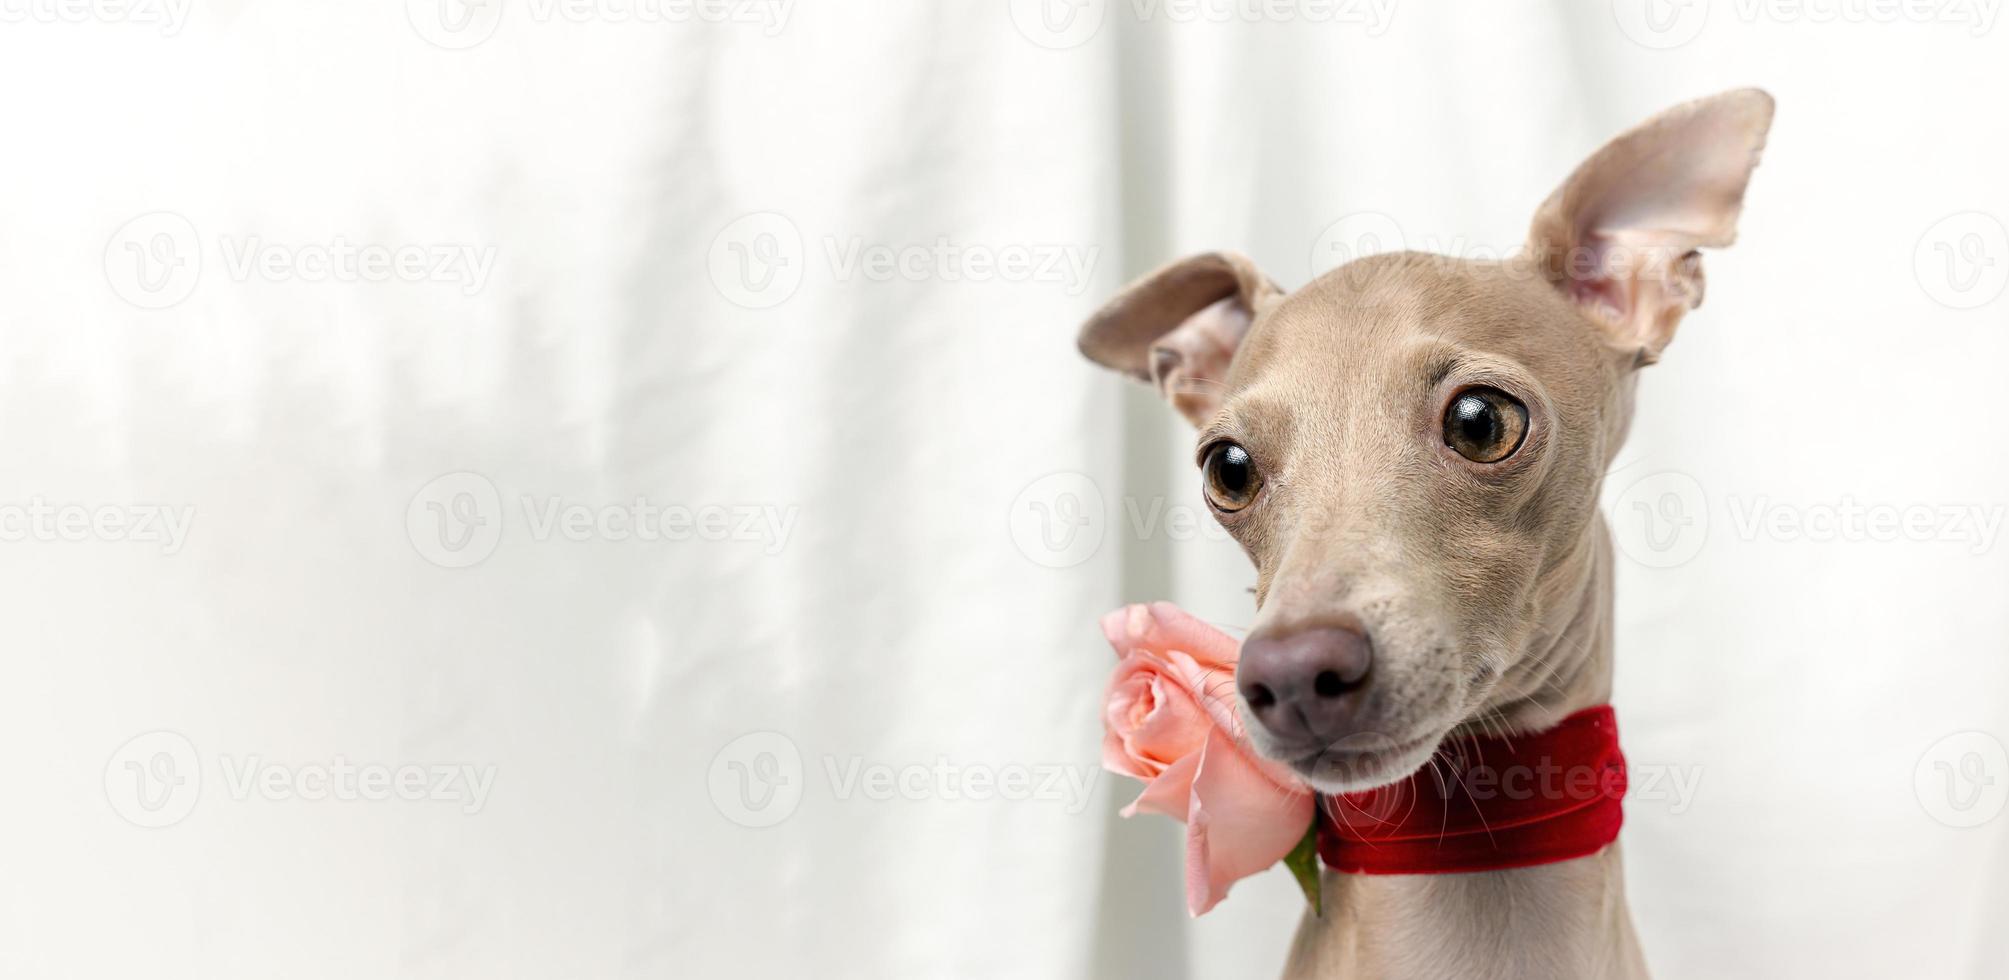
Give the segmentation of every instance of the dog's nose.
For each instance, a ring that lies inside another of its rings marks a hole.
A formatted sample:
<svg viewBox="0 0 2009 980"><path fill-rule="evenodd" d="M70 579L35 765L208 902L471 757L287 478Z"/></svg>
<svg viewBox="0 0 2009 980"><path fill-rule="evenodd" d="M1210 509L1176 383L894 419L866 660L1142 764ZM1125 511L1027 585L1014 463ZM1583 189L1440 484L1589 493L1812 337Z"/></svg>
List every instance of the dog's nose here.
<svg viewBox="0 0 2009 980"><path fill-rule="evenodd" d="M1317 626L1270 633L1259 631L1246 639L1241 650L1236 684L1254 719L1277 738L1294 742L1327 743L1351 732L1371 667L1371 649L1367 637L1357 630L1336 626Z"/></svg>

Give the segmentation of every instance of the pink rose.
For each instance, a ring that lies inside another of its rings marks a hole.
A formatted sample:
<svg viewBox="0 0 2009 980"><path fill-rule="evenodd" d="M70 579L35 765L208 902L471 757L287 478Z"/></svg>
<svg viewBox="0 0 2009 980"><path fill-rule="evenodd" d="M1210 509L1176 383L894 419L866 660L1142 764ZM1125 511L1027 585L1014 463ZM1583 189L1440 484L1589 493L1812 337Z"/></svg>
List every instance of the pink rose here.
<svg viewBox="0 0 2009 980"><path fill-rule="evenodd" d="M1101 627L1121 659L1105 698L1104 768L1145 781L1144 792L1122 812L1128 817L1140 810L1164 814L1187 824L1186 896L1191 915L1202 915L1220 901L1234 882L1278 863L1303 839L1314 813L1314 794L1283 766L1257 756L1247 744L1235 703L1234 673L1239 651L1238 641L1166 602L1132 605L1104 616Z"/></svg>

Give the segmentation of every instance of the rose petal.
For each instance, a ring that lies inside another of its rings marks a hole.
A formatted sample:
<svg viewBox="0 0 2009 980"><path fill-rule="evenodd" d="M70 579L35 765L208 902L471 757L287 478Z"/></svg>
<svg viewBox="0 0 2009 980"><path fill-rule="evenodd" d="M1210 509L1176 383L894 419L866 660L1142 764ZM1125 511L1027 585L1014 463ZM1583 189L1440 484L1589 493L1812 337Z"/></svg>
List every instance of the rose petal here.
<svg viewBox="0 0 2009 980"><path fill-rule="evenodd" d="M1126 660L1115 674L1105 695L1103 758L1104 767L1111 771L1147 780L1156 775L1163 765L1135 758L1128 747L1129 735L1135 726L1132 720L1140 709L1149 712L1156 702L1154 673Z"/></svg>
<svg viewBox="0 0 2009 980"><path fill-rule="evenodd" d="M1127 655L1135 648L1138 638L1143 635L1148 617L1147 607L1141 604L1131 604L1105 614L1099 622L1106 639L1119 657Z"/></svg>
<svg viewBox="0 0 2009 980"><path fill-rule="evenodd" d="M1124 818L1133 816L1138 812L1158 813L1183 822L1188 819L1194 781L1201 764L1202 754L1196 753L1179 760L1166 767L1159 776L1148 784L1138 798L1121 811Z"/></svg>
<svg viewBox="0 0 2009 980"><path fill-rule="evenodd" d="M1185 653L1174 651L1164 656L1167 670L1177 682L1176 686L1188 694L1194 704L1208 716L1214 726L1224 729L1238 739L1243 737L1243 728L1237 710L1233 665L1211 665L1197 661ZM1198 751L1202 744L1196 740L1190 751Z"/></svg>
<svg viewBox="0 0 2009 980"><path fill-rule="evenodd" d="M1148 607L1151 626L1147 633L1146 642L1185 652L1206 667L1232 667L1238 661L1240 641L1210 624L1190 614L1170 602L1158 601Z"/></svg>
<svg viewBox="0 0 2009 980"><path fill-rule="evenodd" d="M1304 836L1314 813L1314 797L1308 789L1280 786L1225 734L1217 731L1209 738L1193 781L1188 816L1186 883L1189 912L1195 917L1208 911L1222 899L1234 882L1270 867L1287 855Z"/></svg>
<svg viewBox="0 0 2009 980"><path fill-rule="evenodd" d="M1237 711L1233 677L1239 642L1169 603L1127 606L1102 618L1101 628L1121 659L1104 700L1104 767L1146 781L1144 791L1122 811L1126 817L1141 811L1159 813L1188 823L1187 885L1189 912L1198 916L1217 904L1235 881L1278 863L1302 838L1312 818L1315 797L1285 765L1259 757L1241 741L1246 736Z"/></svg>
<svg viewBox="0 0 2009 980"><path fill-rule="evenodd" d="M1154 707L1143 722L1125 733L1124 743L1141 759L1164 765L1198 753L1204 746L1206 738L1215 721L1177 677L1159 674L1153 678Z"/></svg>
<svg viewBox="0 0 2009 980"><path fill-rule="evenodd" d="M1137 759L1127 747L1123 738L1113 729L1106 728L1102 745L1102 763L1105 770L1144 781L1148 783L1162 773L1164 767L1160 764L1150 763Z"/></svg>
<svg viewBox="0 0 2009 980"><path fill-rule="evenodd" d="M1107 640L1120 656L1141 650L1162 656L1171 651L1182 652L1206 667L1231 667L1236 663L1240 644L1238 640L1170 603L1161 601L1147 605L1133 604L1111 612L1102 618L1101 627Z"/></svg>

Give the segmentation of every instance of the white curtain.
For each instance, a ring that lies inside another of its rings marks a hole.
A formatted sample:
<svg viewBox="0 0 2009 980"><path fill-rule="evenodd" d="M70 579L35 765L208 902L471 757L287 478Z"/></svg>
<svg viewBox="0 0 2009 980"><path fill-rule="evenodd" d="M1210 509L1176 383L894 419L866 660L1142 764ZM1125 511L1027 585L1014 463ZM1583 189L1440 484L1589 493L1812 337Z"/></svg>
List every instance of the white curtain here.
<svg viewBox="0 0 2009 980"><path fill-rule="evenodd" d="M1297 287L1371 231L1413 247L1479 256L1516 245L1535 203L1601 140L1674 101L1753 83L1777 95L1779 115L1734 248L1709 258L1709 300L1642 384L1640 418L1607 492L1622 546L1617 701L1630 757L1691 784L1631 800L1625 842L1631 908L1661 976L1999 976L2009 960L2009 818L1984 819L2009 789L2009 554L1994 533L2009 497L1999 365L2009 360L2009 182L2009 46L1988 2L1885 8L1855 4L1186 5L1144 0L931 4L180 3L90 9L23 0L0 25L0 508L0 579L8 626L0 720L11 760L0 859L0 975L12 977L1201 977L1274 975L1302 902L1285 874L1259 876L1198 922L1182 913L1177 826L1114 816L1135 787L1097 772L1100 693L1111 661L1094 619L1120 602L1169 598L1232 628L1250 619L1248 562L1198 510L1186 430L1148 395L1074 353L1074 326L1125 279L1182 253L1231 247Z"/></svg>

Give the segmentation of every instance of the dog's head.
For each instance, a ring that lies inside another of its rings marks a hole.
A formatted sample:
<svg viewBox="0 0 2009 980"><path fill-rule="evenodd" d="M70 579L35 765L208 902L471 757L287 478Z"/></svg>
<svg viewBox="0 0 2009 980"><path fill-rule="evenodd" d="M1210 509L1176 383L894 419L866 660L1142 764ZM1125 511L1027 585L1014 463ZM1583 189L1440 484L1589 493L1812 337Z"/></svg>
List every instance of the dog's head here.
<svg viewBox="0 0 2009 980"><path fill-rule="evenodd" d="M1245 643L1236 683L1254 744L1329 792L1354 791L1399 780L1423 765L1448 732L1550 684L1554 638L1605 624L1564 621L1583 613L1583 593L1606 548L1597 515L1597 488L1628 428L1636 369L1655 360L1704 291L1698 248L1730 245L1746 185L1769 128L1773 100L1758 90L1739 90L1675 107L1614 140L1583 163L1537 210L1525 250L1503 262L1397 252L1356 260L1287 295L1239 255L1216 253L1184 259L1134 282L1085 324L1079 345L1090 359L1153 384L1200 431L1195 453L1208 506L1256 563L1258 614Z"/></svg>

